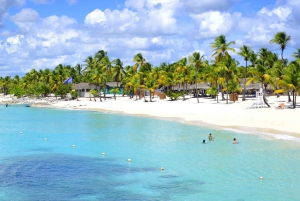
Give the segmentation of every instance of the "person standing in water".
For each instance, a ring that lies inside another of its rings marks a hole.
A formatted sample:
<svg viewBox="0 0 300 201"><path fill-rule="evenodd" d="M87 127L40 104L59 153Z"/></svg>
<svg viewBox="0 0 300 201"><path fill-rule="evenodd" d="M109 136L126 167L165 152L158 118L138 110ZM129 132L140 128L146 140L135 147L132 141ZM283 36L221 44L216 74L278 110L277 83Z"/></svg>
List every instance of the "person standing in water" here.
<svg viewBox="0 0 300 201"><path fill-rule="evenodd" d="M214 137L213 138L211 132L208 137L209 141L211 141L215 138Z"/></svg>

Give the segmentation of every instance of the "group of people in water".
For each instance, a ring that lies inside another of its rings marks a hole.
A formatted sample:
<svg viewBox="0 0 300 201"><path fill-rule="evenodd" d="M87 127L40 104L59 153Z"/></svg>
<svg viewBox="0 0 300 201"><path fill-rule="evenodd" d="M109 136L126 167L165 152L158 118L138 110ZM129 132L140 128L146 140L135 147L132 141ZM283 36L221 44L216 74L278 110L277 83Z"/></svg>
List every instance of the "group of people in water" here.
<svg viewBox="0 0 300 201"><path fill-rule="evenodd" d="M208 137L209 141L212 141L216 138L214 137L213 137L211 133L210 133ZM237 144L238 142L235 137L233 140L233 144ZM203 144L205 144L205 138L203 141Z"/></svg>

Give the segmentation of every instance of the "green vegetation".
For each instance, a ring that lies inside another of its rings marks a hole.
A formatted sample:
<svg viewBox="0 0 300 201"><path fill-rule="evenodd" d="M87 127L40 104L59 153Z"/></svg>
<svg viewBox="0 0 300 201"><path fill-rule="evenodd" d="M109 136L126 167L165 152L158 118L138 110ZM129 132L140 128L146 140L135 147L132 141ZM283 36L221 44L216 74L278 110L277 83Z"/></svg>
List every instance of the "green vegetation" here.
<svg viewBox="0 0 300 201"><path fill-rule="evenodd" d="M119 58L111 61L105 51L101 50L86 58L83 65L78 64L73 67L67 65L59 64L53 69L37 70L33 69L21 78L17 75L13 78L8 76L4 77L0 77L0 88L2 93L7 94L11 94L17 97L27 96L34 97L43 97L53 94L63 97L69 92L73 98L78 98L78 94L74 89L74 84L82 82L93 84L97 87L96 90L90 90L95 100L98 95L101 101L106 99L106 83L113 81L117 82L117 87L110 90L116 99L116 93L120 93L120 89L131 98L139 99L143 96L146 103L147 101L145 94L150 94L150 103L152 100L155 89L160 88L173 100L178 100L181 96L184 101L188 93L186 86L190 84L194 84L194 94L197 98L199 104L198 87L200 83L208 83L211 87L207 92L218 100L218 92L222 93L222 99L228 103L228 95L243 91L243 100L246 100L245 93L245 87L251 83L261 83L262 88L272 87L276 94L292 92L294 108L296 105L296 96L300 91L300 76L299 72L300 60L300 50L299 48L291 55L296 59L289 62L284 57L284 51L291 40L290 36L283 32L278 32L270 42L279 46L281 51L280 57L266 48L261 48L258 52L254 52L251 47L244 45L240 47L237 54L243 58L245 62L241 65L230 54L236 50L231 46L235 45L234 41L228 42L224 35L218 36L211 44L212 50L212 54L209 61L205 59L204 55L197 52L192 53L190 56L181 58L176 62L168 64L164 63L158 66L152 66L141 53L134 55L132 66L123 67L123 63ZM64 84L64 81L71 76L73 81L71 84ZM244 78L243 89L240 86L240 79ZM173 90L174 85L179 87L180 91ZM227 97L223 96L226 91Z"/></svg>

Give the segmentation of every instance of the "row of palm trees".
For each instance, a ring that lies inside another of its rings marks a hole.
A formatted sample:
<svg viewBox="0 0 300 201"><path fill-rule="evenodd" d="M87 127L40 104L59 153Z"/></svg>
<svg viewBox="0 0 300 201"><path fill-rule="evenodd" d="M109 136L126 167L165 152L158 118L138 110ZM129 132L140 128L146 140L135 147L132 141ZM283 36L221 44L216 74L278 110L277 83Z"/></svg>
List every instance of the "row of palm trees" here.
<svg viewBox="0 0 300 201"><path fill-rule="evenodd" d="M281 50L281 57L265 48L261 48L258 52L254 52L251 47L244 45L239 48L238 55L243 56L246 65L242 66L229 54L236 51L232 46L235 42L227 42L224 35L218 36L211 44L212 50L211 61L206 60L204 56L198 52L195 52L187 58L185 56L176 62L168 64L163 62L160 66L154 67L145 59L141 53L134 55L133 60L133 65L124 67L120 59L111 60L103 49L86 58L83 65L78 64L73 67L60 64L53 69L38 70L33 69L20 79L19 75L12 78L8 76L4 78L0 77L0 86L3 92L13 94L20 97L23 95L36 96L46 96L51 93L62 96L70 92L76 96L76 91L72 90L72 85L67 85L63 83L69 77L73 77L73 83L88 82L97 86L97 90L93 91L94 95L99 97L102 102L102 90L106 100L106 83L110 81L114 81L123 88L125 93L132 99L135 94L135 99L143 97L147 101L144 92L150 91L150 101L152 101L153 91L158 88L164 88L170 97L177 97L179 93L185 101L186 89L187 84L195 84L195 88L194 92L199 104L198 84L202 82L210 83L211 87L208 92L218 100L218 91L223 95L220 97L228 103L228 94L243 91L243 100L246 100L245 93L247 85L254 82L260 82L263 89L270 85L275 90L275 94L291 92L293 96L292 100L289 95L289 101L293 101L294 108L296 105L296 94L300 92L300 49L293 53L294 60L290 62L284 58L284 50L292 38L283 32L278 32L270 42L279 45ZM178 84L184 91L178 92L171 89ZM240 79L244 77L244 89L242 90L240 86ZM119 92L118 87L112 90L115 94ZM265 103L267 104L266 98L264 97Z"/></svg>

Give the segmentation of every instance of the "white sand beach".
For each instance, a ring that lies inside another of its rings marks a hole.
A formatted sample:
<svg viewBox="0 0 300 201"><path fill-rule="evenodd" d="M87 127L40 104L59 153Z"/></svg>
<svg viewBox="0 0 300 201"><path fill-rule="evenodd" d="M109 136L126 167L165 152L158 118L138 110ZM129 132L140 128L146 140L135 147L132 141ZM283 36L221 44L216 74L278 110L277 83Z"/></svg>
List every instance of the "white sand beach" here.
<svg viewBox="0 0 300 201"><path fill-rule="evenodd" d="M154 102L144 102L144 98L140 100L130 99L127 96L123 97L119 96L116 100L109 98L101 103L98 97L96 103L93 98L91 102L89 98L81 98L78 100L65 101L65 100L58 101L44 106L45 107L50 107L66 109L77 109L103 111L107 111L117 113L122 113L134 115L145 115L153 117L170 119L192 124L201 125L209 124L211 126L236 129L243 131L256 131L281 134L289 134L300 138L300 125L298 117L300 117L300 108L292 109L286 107L291 104L287 102L288 98L287 96L281 96L278 98L275 96L271 96L267 97L270 108L257 108L247 109L255 102L255 98L247 98L246 102L241 100L241 98L236 102L229 102L228 106L225 101L220 101L218 104L214 99L208 98L200 98L200 103L197 103L197 98L190 98L184 101L180 100L175 101L161 100L158 97L154 98ZM275 109L280 103L284 103L286 105L285 109Z"/></svg>

